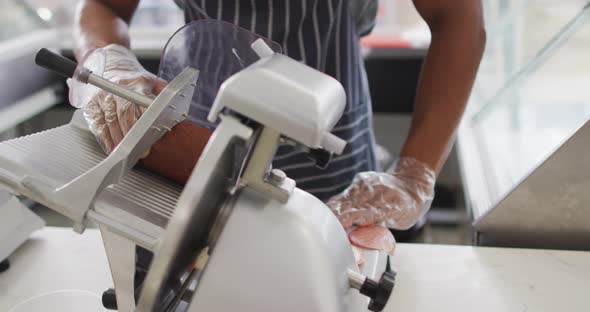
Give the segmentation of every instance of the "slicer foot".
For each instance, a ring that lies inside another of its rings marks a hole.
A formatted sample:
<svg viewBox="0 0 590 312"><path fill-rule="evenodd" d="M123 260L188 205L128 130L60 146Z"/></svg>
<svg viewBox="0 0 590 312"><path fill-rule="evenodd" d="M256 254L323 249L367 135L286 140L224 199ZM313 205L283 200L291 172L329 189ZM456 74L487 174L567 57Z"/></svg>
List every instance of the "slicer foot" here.
<svg viewBox="0 0 590 312"><path fill-rule="evenodd" d="M0 273L2 273L6 271L10 268L10 263L8 259L5 260L1 262L0 263Z"/></svg>
<svg viewBox="0 0 590 312"><path fill-rule="evenodd" d="M114 288L110 288L103 292L102 297L102 304L105 309L112 310L117 310L116 294Z"/></svg>

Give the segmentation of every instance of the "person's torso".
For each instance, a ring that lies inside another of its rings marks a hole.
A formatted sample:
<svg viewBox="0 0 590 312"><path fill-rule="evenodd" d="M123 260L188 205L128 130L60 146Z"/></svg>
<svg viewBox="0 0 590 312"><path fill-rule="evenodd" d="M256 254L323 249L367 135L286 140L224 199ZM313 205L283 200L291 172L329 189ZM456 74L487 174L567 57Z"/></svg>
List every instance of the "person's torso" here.
<svg viewBox="0 0 590 312"><path fill-rule="evenodd" d="M319 169L303 153L288 146L280 147L273 163L274 167L283 170L290 177L296 180L298 187L307 191L324 200L341 191L350 184L355 174L363 171L376 170L371 108L367 82L359 46L359 36L355 22L359 19L351 14L349 0L176 0L184 10L187 22L204 19L214 19L226 21L271 39L281 45L283 53L291 57L334 77L342 83L347 95L347 102L344 114L333 130L335 134L348 142L345 150L342 155L335 156L327 168ZM190 109L198 113L192 117L201 120L206 120L206 111Z"/></svg>

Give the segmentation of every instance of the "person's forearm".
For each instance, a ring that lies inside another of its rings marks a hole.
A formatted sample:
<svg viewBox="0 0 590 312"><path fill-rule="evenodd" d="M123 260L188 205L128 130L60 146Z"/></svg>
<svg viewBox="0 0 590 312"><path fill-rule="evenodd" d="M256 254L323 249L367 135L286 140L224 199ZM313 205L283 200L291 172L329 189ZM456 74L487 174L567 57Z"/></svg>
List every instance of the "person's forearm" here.
<svg viewBox="0 0 590 312"><path fill-rule="evenodd" d="M481 17L474 16L470 18L459 14L454 20L444 24L436 25L436 29L432 28L432 37L431 44L423 65L415 102L415 108L408 137L402 149L401 156L412 157L426 163L438 174L447 158L454 141L455 133L466 105L485 46L485 34Z"/></svg>
<svg viewBox="0 0 590 312"><path fill-rule="evenodd" d="M138 0L128 1L104 0L84 0L79 2L76 12L73 35L73 46L75 57L79 62L90 51L109 44L114 43L129 47L129 42L128 25L134 11L137 6Z"/></svg>
<svg viewBox="0 0 590 312"><path fill-rule="evenodd" d="M212 133L209 129L194 125L187 121L183 121L173 128L173 130L167 133L156 143L152 146L149 154L146 158L141 160L139 164L144 167L183 186L188 180Z"/></svg>

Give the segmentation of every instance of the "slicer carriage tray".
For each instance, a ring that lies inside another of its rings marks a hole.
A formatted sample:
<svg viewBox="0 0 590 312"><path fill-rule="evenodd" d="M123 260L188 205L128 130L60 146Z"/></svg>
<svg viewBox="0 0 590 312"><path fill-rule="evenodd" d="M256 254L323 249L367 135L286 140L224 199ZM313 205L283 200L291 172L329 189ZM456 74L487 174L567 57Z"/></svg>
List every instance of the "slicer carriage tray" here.
<svg viewBox="0 0 590 312"><path fill-rule="evenodd" d="M43 203L43 199L19 184L20 180L27 175L46 182L54 189L62 186L90 169L107 157L103 152L77 112L71 123L63 126L11 140L0 142L0 186L14 193L25 195L33 200ZM96 199L95 210L149 236L154 239L160 237L175 207L182 188L169 181L141 169L135 168L126 175L121 183L106 188Z"/></svg>

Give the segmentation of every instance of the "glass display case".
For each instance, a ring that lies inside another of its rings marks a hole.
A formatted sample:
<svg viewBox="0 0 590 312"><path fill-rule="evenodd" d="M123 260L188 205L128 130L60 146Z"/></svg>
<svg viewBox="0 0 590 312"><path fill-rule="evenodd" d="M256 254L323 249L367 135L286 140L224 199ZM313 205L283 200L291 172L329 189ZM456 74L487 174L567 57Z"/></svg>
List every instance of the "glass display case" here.
<svg viewBox="0 0 590 312"><path fill-rule="evenodd" d="M162 27L178 29L184 24L184 14L172 0L151 0L147 1L143 0L139 5L132 21L132 27L138 28L139 27Z"/></svg>
<svg viewBox="0 0 590 312"><path fill-rule="evenodd" d="M132 27L161 27L178 28L184 24L184 17L183 13L178 7L173 0L141 0L132 19ZM79 2L78 0L22 0L34 9L33 12L40 16L53 26L69 28L73 24L76 7Z"/></svg>
<svg viewBox="0 0 590 312"><path fill-rule="evenodd" d="M459 133L459 150L468 204L475 222L491 215L490 211L500 205L527 205L510 199L552 155L590 119L590 33L590 1L513 1L497 1L515 7L516 11L488 26L488 44L467 112ZM562 207L539 207L539 211L520 212L538 214L544 209L558 210ZM554 196L549 188L549 194L530 194L539 198ZM579 170L585 170L587 162L582 162ZM589 155L579 155L580 159L590 159ZM587 205L579 196L580 203L571 205ZM572 191L571 198L582 195ZM579 182L566 180L561 182L573 184ZM524 228L528 220L521 220ZM590 218L590 203L587 212Z"/></svg>
<svg viewBox="0 0 590 312"><path fill-rule="evenodd" d="M492 96L498 92L500 87L509 84L507 80L526 64L536 58L535 54L542 50L545 45L569 22L578 14L587 2L586 0L571 0L566 2L553 0L486 0L484 5L487 39L486 50L482 61L473 93L475 100L470 103L469 109L473 112L489 102Z"/></svg>
<svg viewBox="0 0 590 312"><path fill-rule="evenodd" d="M6 0L0 2L0 133L8 130L20 123L56 104L57 98L54 89L50 87L56 84L55 76L40 68L34 64L34 55L42 47L55 49L59 43L59 34L40 18L36 11L22 1L12 0Z"/></svg>
<svg viewBox="0 0 590 312"><path fill-rule="evenodd" d="M145 67L149 70L156 71L161 52L169 37L184 24L184 13L173 0L140 0L131 22L129 33L131 40L131 47ZM62 54L68 57L73 57L72 44L72 32L78 0L24 0L53 27L60 30L61 38L60 43Z"/></svg>
<svg viewBox="0 0 590 312"><path fill-rule="evenodd" d="M498 86L496 91L482 101L481 105L471 117L475 131L481 145L483 155L487 155L490 178L494 180L496 186L495 197L504 194L525 175L533 169L590 118L590 93L587 86L590 86L590 28L586 22L590 15L587 10L582 10L575 15L542 46L532 56L524 57L520 66L506 66L512 74L508 73ZM521 53L531 54L530 47L525 41L525 48Z"/></svg>
<svg viewBox="0 0 590 312"><path fill-rule="evenodd" d="M24 34L30 33L37 30L47 29L47 24L39 17L35 11L20 1L12 0L4 0L0 5L0 41L16 38Z"/></svg>

